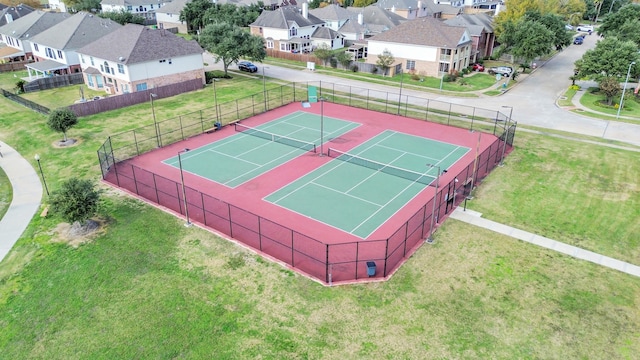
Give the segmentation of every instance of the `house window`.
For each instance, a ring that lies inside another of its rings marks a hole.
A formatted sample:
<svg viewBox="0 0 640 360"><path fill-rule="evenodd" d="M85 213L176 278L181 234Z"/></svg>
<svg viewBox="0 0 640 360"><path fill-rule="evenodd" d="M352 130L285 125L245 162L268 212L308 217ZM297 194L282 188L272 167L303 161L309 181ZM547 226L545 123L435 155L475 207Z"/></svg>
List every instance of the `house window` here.
<svg viewBox="0 0 640 360"><path fill-rule="evenodd" d="M93 77L94 76L88 75L87 78L88 83L89 87L93 87L94 86Z"/></svg>
<svg viewBox="0 0 640 360"><path fill-rule="evenodd" d="M85 62L85 60L83 56L81 54L80 58L82 63L84 64Z"/></svg>
<svg viewBox="0 0 640 360"><path fill-rule="evenodd" d="M439 63L439 70L440 72L444 72L448 73L449 71L449 64L447 63Z"/></svg>
<svg viewBox="0 0 640 360"><path fill-rule="evenodd" d="M290 51L291 49L291 45L288 43L281 43L280 46L280 51Z"/></svg>
<svg viewBox="0 0 640 360"><path fill-rule="evenodd" d="M289 30L289 35L290 37L298 35L297 34L297 28L294 27Z"/></svg>
<svg viewBox="0 0 640 360"><path fill-rule="evenodd" d="M101 69L105 69L103 71L107 73L110 73L110 69L108 64L106 60L104 63L104 67L103 65L101 65Z"/></svg>
<svg viewBox="0 0 640 360"><path fill-rule="evenodd" d="M129 90L129 85L127 84L123 84L122 83L121 88L122 93L127 93L131 92Z"/></svg>
<svg viewBox="0 0 640 360"><path fill-rule="evenodd" d="M45 52L47 57L54 59L56 59L56 56L54 51L50 48L46 48Z"/></svg>
<svg viewBox="0 0 640 360"><path fill-rule="evenodd" d="M112 78L107 78L107 82L111 84L112 82L113 84L113 82Z"/></svg>
<svg viewBox="0 0 640 360"><path fill-rule="evenodd" d="M61 50L58 50L57 53L58 53L58 57L61 59L63 59L63 55Z"/></svg>
<svg viewBox="0 0 640 360"><path fill-rule="evenodd" d="M34 42L34 47L35 51L39 51L38 44L35 44Z"/></svg>
<svg viewBox="0 0 640 360"><path fill-rule="evenodd" d="M101 72L104 72L104 66L102 65L100 65Z"/></svg>
<svg viewBox="0 0 640 360"><path fill-rule="evenodd" d="M270 40L267 40L266 44L267 48L271 49L274 48L274 42Z"/></svg>
<svg viewBox="0 0 640 360"><path fill-rule="evenodd" d="M129 12L133 10L133 7L131 6L127 6L127 9Z"/></svg>
<svg viewBox="0 0 640 360"><path fill-rule="evenodd" d="M110 69L110 73L113 74L115 74L114 68L112 66Z"/></svg>
<svg viewBox="0 0 640 360"><path fill-rule="evenodd" d="M136 91L142 91L147 90L147 84L145 83L139 83L141 84L136 84Z"/></svg>
<svg viewBox="0 0 640 360"><path fill-rule="evenodd" d="M263 29L261 26L259 29L259 33L262 34L263 33Z"/></svg>
<svg viewBox="0 0 640 360"><path fill-rule="evenodd" d="M117 90L118 87L117 80L113 79L115 80L113 80L115 89Z"/></svg>
<svg viewBox="0 0 640 360"><path fill-rule="evenodd" d="M92 66L95 66L93 57L90 57L90 62Z"/></svg>
<svg viewBox="0 0 640 360"><path fill-rule="evenodd" d="M411 60L407 60L406 65L406 70L415 70L415 61Z"/></svg>
<svg viewBox="0 0 640 360"><path fill-rule="evenodd" d="M154 8L152 3L151 5L150 3L150 9L153 9Z"/></svg>
<svg viewBox="0 0 640 360"><path fill-rule="evenodd" d="M124 68L123 64L119 64L117 65L118 67L118 72L121 74L125 74Z"/></svg>
<svg viewBox="0 0 640 360"><path fill-rule="evenodd" d="M451 49L441 49L441 55L451 55Z"/></svg>

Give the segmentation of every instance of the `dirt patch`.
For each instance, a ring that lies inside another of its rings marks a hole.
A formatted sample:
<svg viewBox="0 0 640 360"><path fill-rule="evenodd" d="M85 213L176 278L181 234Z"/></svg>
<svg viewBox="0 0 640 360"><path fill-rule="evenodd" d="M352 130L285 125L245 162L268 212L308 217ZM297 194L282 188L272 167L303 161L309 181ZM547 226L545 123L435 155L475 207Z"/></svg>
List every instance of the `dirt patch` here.
<svg viewBox="0 0 640 360"><path fill-rule="evenodd" d="M72 224L66 223L61 223L57 225L52 232L51 242L64 243L76 248L83 244L90 242L96 237L104 232L107 222L105 219L91 219L82 225L77 222Z"/></svg>
<svg viewBox="0 0 640 360"><path fill-rule="evenodd" d="M76 139L67 139L66 141L62 140L55 141L52 145L56 148L66 148L75 146L80 144L81 142L80 140Z"/></svg>

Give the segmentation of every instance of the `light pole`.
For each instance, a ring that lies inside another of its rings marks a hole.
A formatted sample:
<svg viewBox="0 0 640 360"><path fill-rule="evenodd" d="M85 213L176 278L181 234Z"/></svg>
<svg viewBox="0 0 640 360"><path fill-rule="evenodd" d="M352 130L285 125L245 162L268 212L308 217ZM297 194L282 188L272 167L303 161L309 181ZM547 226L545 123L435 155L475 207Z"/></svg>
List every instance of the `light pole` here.
<svg viewBox="0 0 640 360"><path fill-rule="evenodd" d="M443 84L444 77L446 73L446 72L442 74L440 84L440 89L439 87L440 92L442 92Z"/></svg>
<svg viewBox="0 0 640 360"><path fill-rule="evenodd" d="M323 146L324 130L323 131L324 116L323 105L325 100L322 96L317 99L320 101L321 106L320 137L320 152L319 156L324 156ZM308 101L303 101L301 104L303 108L310 108L311 106L310 102Z"/></svg>
<svg viewBox="0 0 640 360"><path fill-rule="evenodd" d="M629 80L631 68L635 63L635 61L632 61L629 65L623 90L620 101L619 106L617 111L616 120L619 118L621 109L622 109L624 100L624 96L626 91L627 84Z"/></svg>
<svg viewBox="0 0 640 360"><path fill-rule="evenodd" d="M427 243L433 243L434 239L433 238L435 214L436 209L437 195L439 185L440 169L441 169L439 165L430 164L426 164L428 167L437 169L437 174L435 182L435 189L434 196L432 202L433 202L431 219L431 223L429 233L429 235L427 239Z"/></svg>
<svg viewBox="0 0 640 360"><path fill-rule="evenodd" d="M191 223L189 217L188 209L188 205L186 195L186 190L184 181L183 166L182 168L181 154L185 152L187 152L191 149L186 148L185 149L178 152L178 156L180 173L182 189L183 197L185 212L186 220L185 227L187 227L191 226Z"/></svg>
<svg viewBox="0 0 640 360"><path fill-rule="evenodd" d="M401 106L402 102L402 98L403 80L403 70L401 66L400 71L400 76L401 80L400 87L399 98L398 113L396 114L400 115Z"/></svg>
<svg viewBox="0 0 640 360"><path fill-rule="evenodd" d="M507 120L505 120L504 135L505 137L503 141L503 148L499 166L504 166L503 162L506 150L506 146L508 138L509 125L511 121L512 111L513 113L513 107L511 106L501 106L504 108L510 108L510 111L509 116Z"/></svg>
<svg viewBox="0 0 640 360"><path fill-rule="evenodd" d="M218 107L217 94L216 83L218 80L214 78L212 80L214 92L214 103L216 115L216 123L219 123L219 114Z"/></svg>
<svg viewBox="0 0 640 360"><path fill-rule="evenodd" d="M608 10L608 14L611 13L613 6L617 0L612 0L609 11Z"/></svg>
<svg viewBox="0 0 640 360"><path fill-rule="evenodd" d="M156 119L154 104L154 98L158 95L154 93L149 93L151 105L153 119L154 123L154 126L156 135L157 147L161 147L161 143L159 130L158 125Z"/></svg>
<svg viewBox="0 0 640 360"><path fill-rule="evenodd" d="M39 154L36 154L35 157L34 157L38 164L38 165L41 175L46 192L48 196L50 195L44 175L41 165L40 161L40 157Z"/></svg>
<svg viewBox="0 0 640 360"><path fill-rule="evenodd" d="M267 67L263 66L262 68L263 86L264 107L264 109L265 113L267 110L267 96L266 87L265 68Z"/></svg>

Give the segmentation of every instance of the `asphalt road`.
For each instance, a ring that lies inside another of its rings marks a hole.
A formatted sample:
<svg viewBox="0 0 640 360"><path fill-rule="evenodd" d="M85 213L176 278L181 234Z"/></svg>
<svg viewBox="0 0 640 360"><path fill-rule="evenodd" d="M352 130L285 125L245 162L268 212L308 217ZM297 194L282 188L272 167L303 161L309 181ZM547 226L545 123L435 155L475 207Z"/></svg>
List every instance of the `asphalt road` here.
<svg viewBox="0 0 640 360"><path fill-rule="evenodd" d="M403 88L403 95L410 95L505 112L509 111L502 106L513 106L513 119L521 124L585 135L601 137L605 139L624 142L640 146L640 125L595 119L564 110L556 106L556 101L572 83L569 78L573 73L574 63L586 50L594 47L599 38L596 34L585 37L584 45L572 45L560 52L547 62L543 63L531 74L522 79L518 84L500 96L472 98L449 97L438 94L422 92ZM399 92L398 88L341 78L310 71L285 68L269 64L263 70L263 65L259 64L259 76L264 71L266 76L292 82L322 81L367 89L392 92ZM206 69L221 68L220 64L215 64L211 56L205 53L205 61L211 65ZM577 82L585 88L595 83ZM236 65L231 65L230 69L236 69Z"/></svg>

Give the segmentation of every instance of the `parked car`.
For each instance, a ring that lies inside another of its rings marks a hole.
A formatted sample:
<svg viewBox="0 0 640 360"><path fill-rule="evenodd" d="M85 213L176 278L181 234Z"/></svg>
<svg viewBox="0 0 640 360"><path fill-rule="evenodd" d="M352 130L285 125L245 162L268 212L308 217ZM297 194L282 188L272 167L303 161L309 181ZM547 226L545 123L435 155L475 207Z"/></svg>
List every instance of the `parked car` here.
<svg viewBox="0 0 640 360"><path fill-rule="evenodd" d="M566 24L565 27L566 30L573 30L574 28L572 25Z"/></svg>
<svg viewBox="0 0 640 360"><path fill-rule="evenodd" d="M497 67L493 67L488 70L488 73L492 75L499 74L505 77L509 77L513 72L513 68L511 67L504 66L501 66Z"/></svg>
<svg viewBox="0 0 640 360"><path fill-rule="evenodd" d="M472 70L475 71L483 72L485 69L484 65L483 65L479 63L475 63L473 64L472 65Z"/></svg>
<svg viewBox="0 0 640 360"><path fill-rule="evenodd" d="M593 32L594 29L593 26L589 25L578 25L576 28L577 31L582 32Z"/></svg>
<svg viewBox="0 0 640 360"><path fill-rule="evenodd" d="M258 71L258 70L257 66L250 62L246 61L241 61L239 62L238 63L238 68L239 70L248 72L253 73Z"/></svg>
<svg viewBox="0 0 640 360"><path fill-rule="evenodd" d="M582 45L584 40L584 37L583 36L579 36L575 38L573 44L578 45Z"/></svg>

